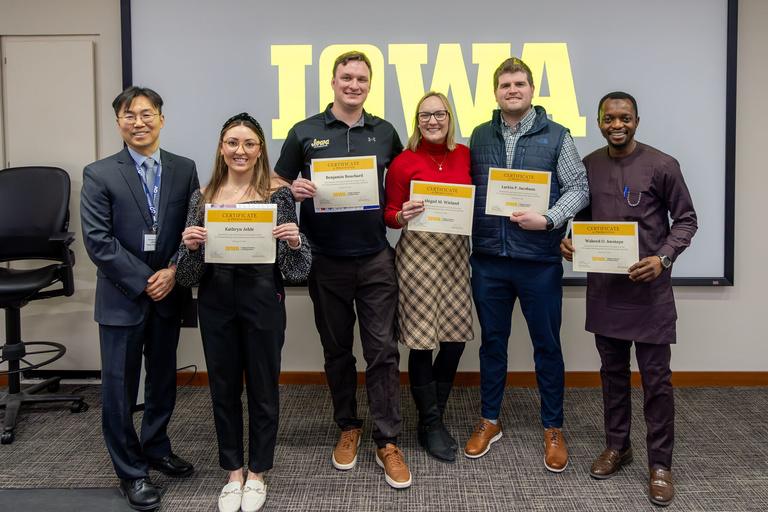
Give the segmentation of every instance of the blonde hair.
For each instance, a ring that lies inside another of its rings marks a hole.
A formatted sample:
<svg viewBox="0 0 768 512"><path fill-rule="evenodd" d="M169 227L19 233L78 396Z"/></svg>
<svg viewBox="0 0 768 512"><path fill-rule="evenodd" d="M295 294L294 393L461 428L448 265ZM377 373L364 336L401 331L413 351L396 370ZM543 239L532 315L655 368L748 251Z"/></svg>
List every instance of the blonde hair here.
<svg viewBox="0 0 768 512"><path fill-rule="evenodd" d="M417 104L413 124L413 130L407 144L407 149L415 152L419 146L422 140L422 135L419 126L419 111L422 103L429 97L438 97L444 105L445 109L448 113L448 131L446 136L447 150L452 151L456 148L455 135L455 117L453 109L447 97L442 93L434 91L429 91L421 98Z"/></svg>

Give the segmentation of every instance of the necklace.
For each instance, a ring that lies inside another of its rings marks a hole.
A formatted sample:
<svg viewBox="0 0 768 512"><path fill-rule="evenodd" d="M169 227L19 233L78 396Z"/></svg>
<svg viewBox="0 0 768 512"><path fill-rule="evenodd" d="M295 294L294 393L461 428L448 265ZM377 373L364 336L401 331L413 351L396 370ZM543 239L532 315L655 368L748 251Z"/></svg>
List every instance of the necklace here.
<svg viewBox="0 0 768 512"><path fill-rule="evenodd" d="M236 194L240 192L238 191L243 188L243 185L241 185L238 187L236 187L230 183L229 185L230 185ZM250 182L249 182L246 187L250 185Z"/></svg>
<svg viewBox="0 0 768 512"><path fill-rule="evenodd" d="M425 153L436 163L434 164L438 165L439 171L443 171L442 166L445 162L447 158L448 154L448 152L447 151L442 161L439 164L429 153Z"/></svg>

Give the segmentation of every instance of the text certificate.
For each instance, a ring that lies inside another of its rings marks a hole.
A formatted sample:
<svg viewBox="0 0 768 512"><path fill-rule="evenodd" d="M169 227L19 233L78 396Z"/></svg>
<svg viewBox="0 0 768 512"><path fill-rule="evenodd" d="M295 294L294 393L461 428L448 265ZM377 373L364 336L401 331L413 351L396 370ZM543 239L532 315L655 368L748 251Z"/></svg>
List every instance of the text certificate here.
<svg viewBox="0 0 768 512"><path fill-rule="evenodd" d="M277 204L235 204L231 205L206 204L204 223L207 233L205 248L205 263L245 264L264 263L274 263L276 258L276 245L273 233L277 217Z"/></svg>
<svg viewBox="0 0 768 512"><path fill-rule="evenodd" d="M575 251L573 255L573 271L627 274L630 267L639 261L638 228L637 222L584 222L574 221L572 241Z"/></svg>
<svg viewBox="0 0 768 512"><path fill-rule="evenodd" d="M424 200L425 211L421 213L409 221L408 230L467 235L471 235L472 227L475 187L474 185L451 184L433 182L411 181L410 190L410 200Z"/></svg>
<svg viewBox="0 0 768 512"><path fill-rule="evenodd" d="M380 209L379 196L379 188L376 156L371 156L339 158L313 159L310 166L310 177L317 187L316 194L314 198L315 212L322 213L341 211L375 209Z"/></svg>
<svg viewBox="0 0 768 512"><path fill-rule="evenodd" d="M550 193L550 181L551 173L547 172L519 169L489 168L485 214L489 215L510 216L515 212L528 211L534 211L542 214L548 210Z"/></svg>

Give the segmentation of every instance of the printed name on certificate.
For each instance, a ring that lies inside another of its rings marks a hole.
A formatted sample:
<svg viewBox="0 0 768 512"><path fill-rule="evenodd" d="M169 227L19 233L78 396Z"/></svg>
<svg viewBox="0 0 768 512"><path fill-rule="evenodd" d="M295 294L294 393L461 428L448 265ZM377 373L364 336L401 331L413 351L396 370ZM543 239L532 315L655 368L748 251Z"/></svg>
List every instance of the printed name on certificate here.
<svg viewBox="0 0 768 512"><path fill-rule="evenodd" d="M515 212L528 211L534 211L542 214L548 210L549 206L551 173L547 172L519 169L489 168L485 214L489 215L510 216Z"/></svg>
<svg viewBox="0 0 768 512"><path fill-rule="evenodd" d="M631 266L639 261L638 227L637 222L587 222L573 221L573 228L572 243L574 247L573 266L573 271L626 274Z"/></svg>
<svg viewBox="0 0 768 512"><path fill-rule="evenodd" d="M411 181L410 194L411 200L424 200L425 211L421 213L409 221L408 230L465 235L471 235L474 205L475 185L470 185L415 181Z"/></svg>
<svg viewBox="0 0 768 512"><path fill-rule="evenodd" d="M274 263L276 256L276 244L273 233L277 217L277 204L251 204L225 205L205 204L204 224L207 231L204 259L206 263L251 264L256 263Z"/></svg>
<svg viewBox="0 0 768 512"><path fill-rule="evenodd" d="M310 177L317 187L314 199L315 212L322 213L331 213L341 211L373 209L380 209L378 169L376 155L370 156L339 158L313 159L310 166Z"/></svg>

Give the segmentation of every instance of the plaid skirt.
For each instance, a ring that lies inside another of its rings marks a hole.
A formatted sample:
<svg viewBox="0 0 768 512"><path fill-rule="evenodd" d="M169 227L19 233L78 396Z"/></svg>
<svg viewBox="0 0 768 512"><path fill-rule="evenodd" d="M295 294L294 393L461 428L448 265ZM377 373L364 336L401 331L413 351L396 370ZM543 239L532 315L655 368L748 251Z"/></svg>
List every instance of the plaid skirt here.
<svg viewBox="0 0 768 512"><path fill-rule="evenodd" d="M396 270L399 287L396 326L396 335L399 342L410 348L422 350L435 349L438 342L464 342L474 339L473 322L471 310L471 292L469 254L469 237L460 235L412 231L405 229L396 246Z"/></svg>

